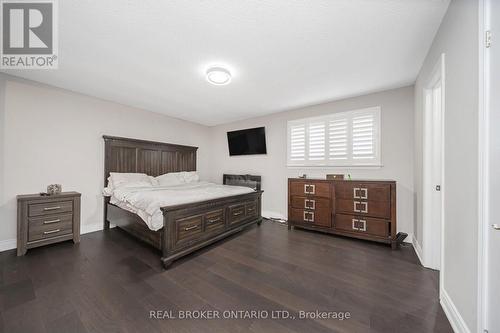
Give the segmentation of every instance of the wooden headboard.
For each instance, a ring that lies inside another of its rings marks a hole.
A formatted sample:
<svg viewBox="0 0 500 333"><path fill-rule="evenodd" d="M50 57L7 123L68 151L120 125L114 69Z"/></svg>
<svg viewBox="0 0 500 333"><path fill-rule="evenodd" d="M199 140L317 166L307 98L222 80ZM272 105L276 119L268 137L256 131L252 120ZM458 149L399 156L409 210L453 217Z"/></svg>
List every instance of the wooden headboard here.
<svg viewBox="0 0 500 333"><path fill-rule="evenodd" d="M187 146L150 141L127 138L108 136L104 135L105 147L105 155L104 182L106 187L110 172L143 173L147 174L151 176L156 176L170 172L191 171L196 171L196 154L198 147Z"/></svg>

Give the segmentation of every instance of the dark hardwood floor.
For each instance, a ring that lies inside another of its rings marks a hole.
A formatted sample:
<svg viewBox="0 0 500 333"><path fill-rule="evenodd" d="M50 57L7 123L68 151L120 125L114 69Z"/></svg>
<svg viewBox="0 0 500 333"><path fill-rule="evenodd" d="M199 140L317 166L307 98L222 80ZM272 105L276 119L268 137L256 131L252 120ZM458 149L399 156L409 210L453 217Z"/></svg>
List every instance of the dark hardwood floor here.
<svg viewBox="0 0 500 333"><path fill-rule="evenodd" d="M421 267L411 246L394 252L388 246L299 230L288 231L286 227L272 222L264 222L261 227L254 227L175 263L169 271L163 271L156 250L144 245L117 229L83 235L79 246L68 242L31 250L23 257L16 257L14 251L0 253L0 331L9 333L56 332L349 332L453 332L438 302L438 277L436 272ZM224 310L287 310L292 315L297 315L299 311L327 311L350 312L352 318L342 321L331 319L230 319L212 320L150 319L150 311L172 311L175 316L182 310L218 310L222 316Z"/></svg>

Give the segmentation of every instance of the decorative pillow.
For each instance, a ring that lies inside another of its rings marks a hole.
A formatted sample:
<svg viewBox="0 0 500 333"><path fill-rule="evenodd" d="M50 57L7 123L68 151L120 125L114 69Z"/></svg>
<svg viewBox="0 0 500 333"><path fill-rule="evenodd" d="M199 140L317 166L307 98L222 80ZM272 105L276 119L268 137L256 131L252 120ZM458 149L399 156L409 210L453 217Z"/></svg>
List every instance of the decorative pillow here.
<svg viewBox="0 0 500 333"><path fill-rule="evenodd" d="M179 185L185 183L184 176L183 178L182 172L174 172L172 173L167 173L156 177L155 180L160 186L172 186Z"/></svg>
<svg viewBox="0 0 500 333"><path fill-rule="evenodd" d="M125 186L153 186L153 182L151 180L150 176L143 173L119 173L111 172L108 181L108 187L114 189Z"/></svg>
<svg viewBox="0 0 500 333"><path fill-rule="evenodd" d="M187 183L199 182L200 177L196 171L191 171L193 172L185 172L183 173L184 181Z"/></svg>

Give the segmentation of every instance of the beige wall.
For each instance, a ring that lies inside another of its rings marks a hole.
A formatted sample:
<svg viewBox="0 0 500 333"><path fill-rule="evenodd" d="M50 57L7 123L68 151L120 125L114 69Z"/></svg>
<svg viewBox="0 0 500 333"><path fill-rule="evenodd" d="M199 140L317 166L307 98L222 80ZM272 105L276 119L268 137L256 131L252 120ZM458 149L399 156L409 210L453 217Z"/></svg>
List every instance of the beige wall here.
<svg viewBox="0 0 500 333"><path fill-rule="evenodd" d="M477 286L478 161L478 14L478 2L474 0L453 0L450 5L418 77L415 87L415 183L417 203L416 234L417 241L423 245L422 199L423 87L442 53L445 53L445 102L446 106L444 122L445 131L444 154L445 181L444 190L445 225L444 242L444 280L443 287L471 331L475 331L476 326Z"/></svg>
<svg viewBox="0 0 500 333"><path fill-rule="evenodd" d="M198 168L203 178L209 178L209 131L207 127L179 120L158 114L113 103L55 88L15 79L8 77L5 88L5 118L0 117L0 134L4 134L1 143L1 162L2 167L0 177L3 181L0 194L1 202L0 248L12 247L12 241L16 236L16 195L23 193L37 193L46 189L47 184L58 183L63 184L63 190L74 190L82 193L82 232L94 230L102 225L102 198L104 154L103 134L153 140L199 146L198 157Z"/></svg>
<svg viewBox="0 0 500 333"><path fill-rule="evenodd" d="M398 229L412 235L414 223L413 202L413 152L414 88L411 86L299 109L214 127L211 130L213 148L211 158L213 164L211 169L212 181L221 182L223 173L254 174L261 175L264 189L263 202L264 215L279 217L285 217L287 213L287 177L293 177L305 173L309 176L324 178L327 173L350 173L353 178L376 179L394 179L398 182L397 187L397 200ZM299 168L286 168L286 151L287 121L289 120L363 108L381 105L381 135L382 161L383 167L374 169L318 168L303 169ZM249 128L258 126L266 126L267 155L240 156L230 157L228 152L226 131Z"/></svg>

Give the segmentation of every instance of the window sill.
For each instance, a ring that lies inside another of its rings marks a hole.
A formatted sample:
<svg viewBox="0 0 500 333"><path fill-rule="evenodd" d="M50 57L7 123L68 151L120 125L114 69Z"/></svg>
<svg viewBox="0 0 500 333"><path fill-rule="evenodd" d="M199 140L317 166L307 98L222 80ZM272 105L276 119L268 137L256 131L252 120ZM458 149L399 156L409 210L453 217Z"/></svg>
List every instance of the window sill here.
<svg viewBox="0 0 500 333"><path fill-rule="evenodd" d="M379 165L344 165L340 166L322 165L287 165L288 170L289 169L380 169L384 166L381 164Z"/></svg>

